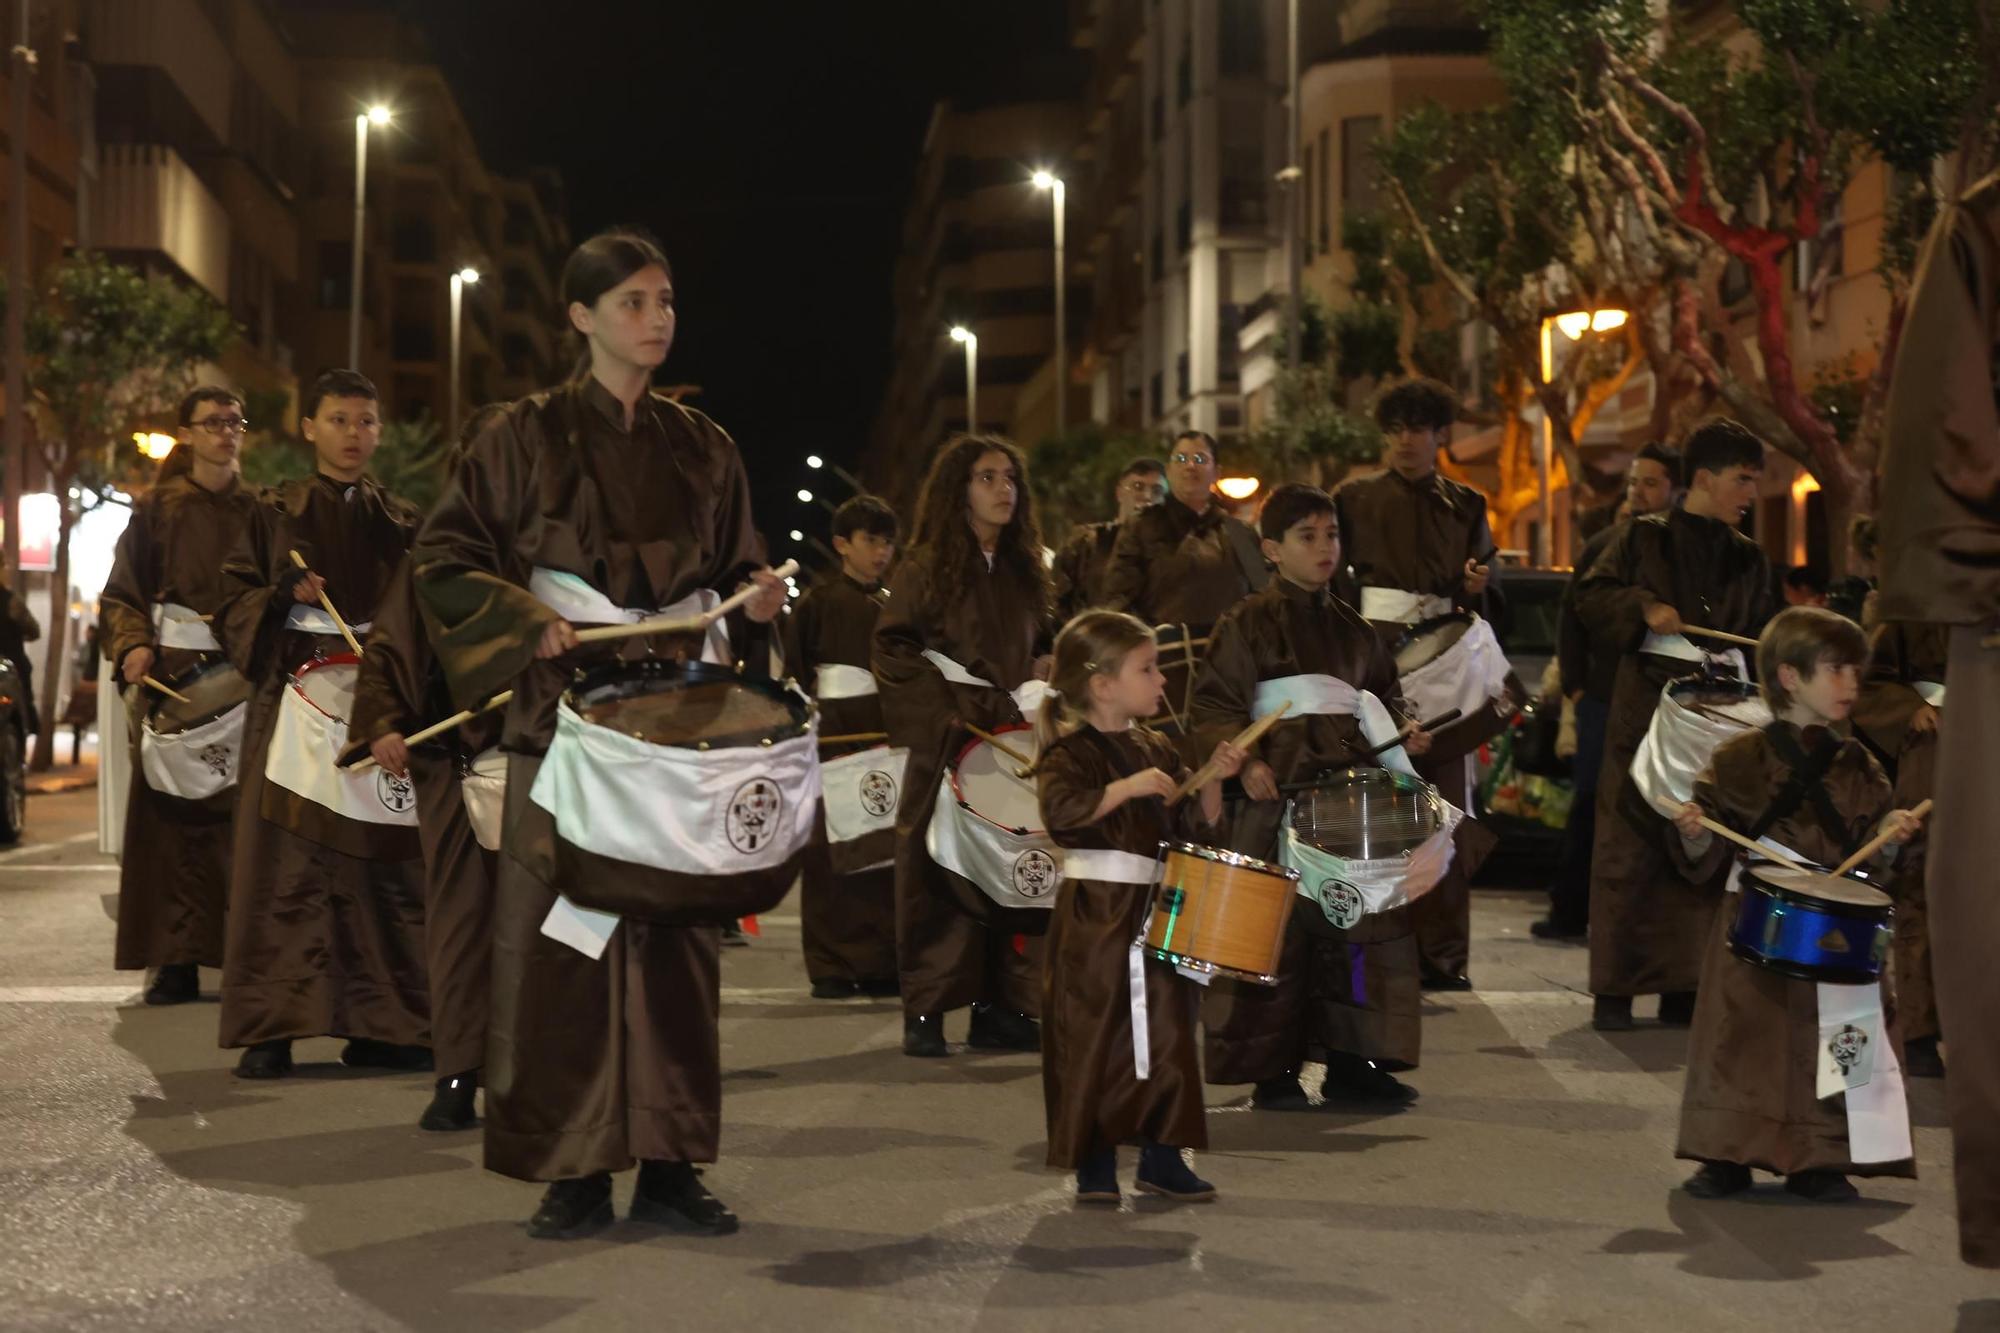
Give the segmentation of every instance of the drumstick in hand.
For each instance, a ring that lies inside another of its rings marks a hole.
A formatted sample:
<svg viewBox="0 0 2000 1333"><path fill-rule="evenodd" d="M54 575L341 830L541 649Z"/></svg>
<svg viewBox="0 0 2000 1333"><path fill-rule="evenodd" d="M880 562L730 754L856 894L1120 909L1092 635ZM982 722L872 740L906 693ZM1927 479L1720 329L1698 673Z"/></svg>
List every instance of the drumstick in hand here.
<svg viewBox="0 0 2000 1333"><path fill-rule="evenodd" d="M1806 866L1769 846L1746 837L1720 823L1703 816L1699 821L1702 827L1764 858L1803 873L1821 873L1812 867ZM1657 803L1662 811L1670 816L1679 814L1680 803L1669 800L1662 800Z"/></svg>
<svg viewBox="0 0 2000 1333"><path fill-rule="evenodd" d="M494 710L507 704L513 696L514 691L508 690L495 695L477 709L463 710L404 739L405 746L413 746L425 742L470 720L477 715ZM349 772L360 772L376 764L372 756L364 756L348 767Z"/></svg>
<svg viewBox="0 0 2000 1333"><path fill-rule="evenodd" d="M841 744L856 744L866 742L880 742L888 739L888 733L879 731L825 736L818 737L818 743L822 746Z"/></svg>
<svg viewBox="0 0 2000 1333"><path fill-rule="evenodd" d="M177 701L192 705L193 701L183 694L172 688L150 675L144 675L141 679L143 684Z"/></svg>
<svg viewBox="0 0 2000 1333"><path fill-rule="evenodd" d="M1874 856L1890 841L1891 833L1884 830L1846 860L1832 872L1837 877L1844 876ZM1912 817L1920 820L1929 812L1933 803L1929 797L1907 812Z"/></svg>
<svg viewBox="0 0 2000 1333"><path fill-rule="evenodd" d="M1036 760L1002 741L991 733L970 724L964 724L966 730L980 740L992 745L996 749L1022 765L1032 767Z"/></svg>
<svg viewBox="0 0 2000 1333"><path fill-rule="evenodd" d="M334 623L354 654L358 657L363 655L363 649L347 624L341 617L322 588L319 594L320 603ZM310 572L308 564L295 548L289 552L292 561L299 569Z"/></svg>
<svg viewBox="0 0 2000 1333"><path fill-rule="evenodd" d="M1758 640L1726 632L1695 626L1683 625L1682 632L1686 634L1753 648L1758 646Z"/></svg>
<svg viewBox="0 0 2000 1333"><path fill-rule="evenodd" d="M627 624L596 627L577 631L575 636L578 642L592 642L658 634L687 633L701 632L757 595L760 587L753 583L700 615L682 618L659 617ZM771 571L779 579L794 575L800 567L795 559L785 562Z"/></svg>
<svg viewBox="0 0 2000 1333"><path fill-rule="evenodd" d="M1232 744L1245 749L1254 744L1290 710L1291 702L1287 699L1276 711L1254 721L1233 738ZM1213 778L1217 763L1212 759L1181 784L1168 800L1169 806L1176 803L1201 787Z"/></svg>

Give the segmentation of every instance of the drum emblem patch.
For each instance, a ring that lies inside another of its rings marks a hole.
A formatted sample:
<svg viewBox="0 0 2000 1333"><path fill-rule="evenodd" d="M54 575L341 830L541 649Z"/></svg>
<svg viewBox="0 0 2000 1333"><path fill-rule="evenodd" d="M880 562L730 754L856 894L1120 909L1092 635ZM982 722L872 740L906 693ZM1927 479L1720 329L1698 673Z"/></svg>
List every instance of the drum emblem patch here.
<svg viewBox="0 0 2000 1333"><path fill-rule="evenodd" d="M783 807L783 797L778 785L768 778L758 777L741 784L731 799L726 818L726 832L731 845L739 852L747 855L756 853L768 845L778 834L778 823Z"/></svg>
<svg viewBox="0 0 2000 1333"><path fill-rule="evenodd" d="M1846 1024L1835 1031L1828 1044L1828 1052L1839 1068L1843 1077L1850 1075L1862 1059L1865 1047L1869 1039L1867 1033L1851 1024Z"/></svg>
<svg viewBox="0 0 2000 1333"><path fill-rule="evenodd" d="M1364 901L1358 888L1344 881L1330 878L1321 882L1319 889L1320 905L1329 922L1340 929L1350 929L1364 916Z"/></svg>
<svg viewBox="0 0 2000 1333"><path fill-rule="evenodd" d="M888 815L896 808L897 788L895 781L888 773L878 770L871 770L862 779L859 785L859 798L863 808L871 815L879 819Z"/></svg>
<svg viewBox="0 0 2000 1333"><path fill-rule="evenodd" d="M415 804L414 788L408 777L400 777L378 768L376 782L377 797L384 808L394 813L400 814L408 812Z"/></svg>
<svg viewBox="0 0 2000 1333"><path fill-rule="evenodd" d="M1038 899L1047 895L1055 885L1058 875L1055 861L1048 853L1039 849L1031 849L1019 855L1014 864L1012 878L1017 892L1028 899Z"/></svg>
<svg viewBox="0 0 2000 1333"><path fill-rule="evenodd" d="M234 763L234 754L231 747L222 743L210 743L197 751L197 758L214 776L227 778L231 774Z"/></svg>

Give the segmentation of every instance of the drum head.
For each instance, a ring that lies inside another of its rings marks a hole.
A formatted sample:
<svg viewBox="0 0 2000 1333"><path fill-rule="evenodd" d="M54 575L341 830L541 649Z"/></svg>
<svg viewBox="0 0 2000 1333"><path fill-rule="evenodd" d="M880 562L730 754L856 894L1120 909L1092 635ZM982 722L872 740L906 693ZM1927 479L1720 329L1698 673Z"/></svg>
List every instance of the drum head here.
<svg viewBox="0 0 2000 1333"><path fill-rule="evenodd" d="M154 691L149 713L149 726L158 735L172 735L195 729L217 719L249 698L251 691L248 682L229 662L220 658L195 664L167 678L163 682L191 700L185 703Z"/></svg>
<svg viewBox="0 0 2000 1333"><path fill-rule="evenodd" d="M1443 802L1433 787L1413 777L1383 768L1356 768L1323 776L1313 790L1300 794L1292 805L1291 828L1300 839L1326 852L1350 860L1376 860L1413 851L1434 835L1444 822Z"/></svg>
<svg viewBox="0 0 2000 1333"><path fill-rule="evenodd" d="M1452 612L1415 625L1405 632L1396 642L1393 653L1398 674L1406 674L1440 657L1463 637L1471 627L1474 617L1468 612Z"/></svg>
<svg viewBox="0 0 2000 1333"><path fill-rule="evenodd" d="M1856 880L1814 871L1800 871L1777 865L1754 864L1745 870L1748 876L1782 897L1808 905L1829 904L1855 908L1889 910L1894 902L1888 894L1877 888Z"/></svg>
<svg viewBox="0 0 2000 1333"><path fill-rule="evenodd" d="M1034 777L1018 777L1019 763L984 740L976 740L962 751L951 770L951 783L959 801L980 818L1011 832L1030 834L1043 832ZM1025 751L1032 751L1031 730L1023 726L994 733L1013 747Z"/></svg>
<svg viewBox="0 0 2000 1333"><path fill-rule="evenodd" d="M1751 682L1717 677L1691 676L1675 680L1667 686L1669 696L1682 707L1723 723L1748 727L1761 727L1770 721L1770 714L1757 685Z"/></svg>
<svg viewBox="0 0 2000 1333"><path fill-rule="evenodd" d="M355 688L360 660L351 654L339 654L311 660L299 667L293 676L293 687L310 703L328 717L344 724L352 717Z"/></svg>
<svg viewBox="0 0 2000 1333"><path fill-rule="evenodd" d="M656 745L700 749L754 745L802 735L811 723L811 707L803 697L776 681L740 676L732 669L697 662L679 663L651 660L610 664L583 672L564 698L571 708L584 720Z"/></svg>

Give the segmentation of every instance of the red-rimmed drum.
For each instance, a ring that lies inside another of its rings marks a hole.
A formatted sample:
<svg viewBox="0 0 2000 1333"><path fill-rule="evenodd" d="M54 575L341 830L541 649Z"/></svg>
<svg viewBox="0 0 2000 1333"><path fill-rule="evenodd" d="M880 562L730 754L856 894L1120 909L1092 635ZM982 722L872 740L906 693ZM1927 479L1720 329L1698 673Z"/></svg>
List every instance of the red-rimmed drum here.
<svg viewBox="0 0 2000 1333"><path fill-rule="evenodd" d="M410 779L375 766L341 770L334 761L345 748L360 659L345 653L316 656L297 667L280 691L267 752L260 813L294 834L351 855L380 860L408 860L418 857L416 797Z"/></svg>
<svg viewBox="0 0 2000 1333"><path fill-rule="evenodd" d="M1045 933L1061 879L1061 851L1042 827L1034 777L1022 775L1020 762L984 740L976 739L965 746L943 775L936 807L926 832L925 849L944 871L959 906L970 915L994 927L1033 936ZM995 737L1021 753L1032 753L1032 729L1018 726L995 732Z"/></svg>
<svg viewBox="0 0 2000 1333"><path fill-rule="evenodd" d="M1508 693L1511 669L1489 623L1473 613L1454 611L1413 624L1394 642L1393 651L1402 691L1419 720L1434 718L1456 708L1462 716L1436 733L1424 763L1428 770L1470 753L1501 730L1515 709Z"/></svg>

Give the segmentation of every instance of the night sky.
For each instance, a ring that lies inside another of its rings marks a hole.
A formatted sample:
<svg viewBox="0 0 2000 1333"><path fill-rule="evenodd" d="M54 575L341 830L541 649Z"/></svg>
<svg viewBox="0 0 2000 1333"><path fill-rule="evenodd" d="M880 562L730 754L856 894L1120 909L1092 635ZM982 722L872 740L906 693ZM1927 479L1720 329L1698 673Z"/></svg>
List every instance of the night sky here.
<svg viewBox="0 0 2000 1333"><path fill-rule="evenodd" d="M940 97L990 94L1029 53L1062 50L1067 41L1063 0L922 0L765 3L719 0L402 0L403 9L427 32L490 164L503 171L541 162L560 168L569 190L571 228L579 241L606 223L636 222L658 233L676 270L679 329L660 382L700 384L699 405L735 435L752 470L759 524L782 551L808 452L849 462L862 447L889 371L891 276L905 201L932 103Z"/></svg>

